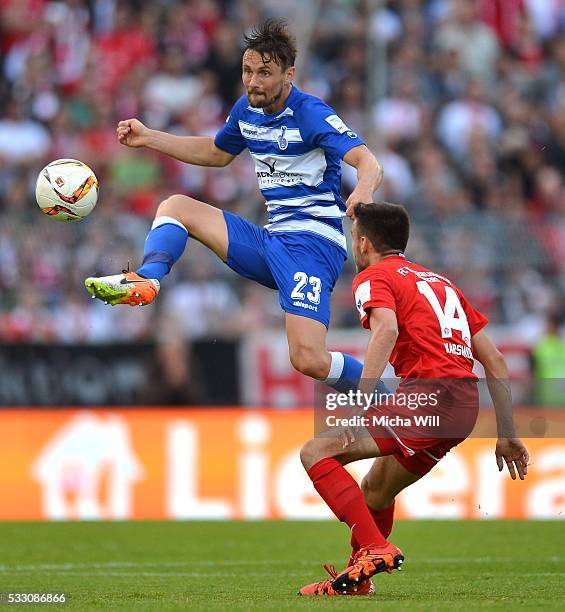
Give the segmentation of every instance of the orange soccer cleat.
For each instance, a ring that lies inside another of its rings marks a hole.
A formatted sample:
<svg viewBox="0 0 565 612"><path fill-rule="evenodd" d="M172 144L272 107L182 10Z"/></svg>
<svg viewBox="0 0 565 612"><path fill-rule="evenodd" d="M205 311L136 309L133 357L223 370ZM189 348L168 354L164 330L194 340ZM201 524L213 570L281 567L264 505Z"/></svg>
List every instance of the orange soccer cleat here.
<svg viewBox="0 0 565 612"><path fill-rule="evenodd" d="M149 304L154 300L158 293L161 285L157 279L148 279L140 276L134 272L124 270L122 274L103 277L90 277L85 280L85 286L93 298L97 298L110 305L123 304L127 304L131 306L141 306Z"/></svg>
<svg viewBox="0 0 565 612"><path fill-rule="evenodd" d="M375 593L375 587L370 579L365 580L357 584L350 589L339 592L334 589L331 582L336 578L338 574L333 565L322 565L333 580L325 580L307 585L301 588L298 594L304 596L367 596Z"/></svg>
<svg viewBox="0 0 565 612"><path fill-rule="evenodd" d="M378 573L385 571L390 573L395 569L401 569L404 558L401 550L389 542L386 546L372 547L361 548L354 557L354 563L334 578L331 584L333 590L341 593L349 590Z"/></svg>

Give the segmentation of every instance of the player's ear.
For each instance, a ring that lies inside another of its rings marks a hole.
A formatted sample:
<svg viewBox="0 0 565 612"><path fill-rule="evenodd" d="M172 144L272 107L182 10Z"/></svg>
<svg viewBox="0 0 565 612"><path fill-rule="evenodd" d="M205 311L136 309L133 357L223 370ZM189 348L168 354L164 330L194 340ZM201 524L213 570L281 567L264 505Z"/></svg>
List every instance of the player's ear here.
<svg viewBox="0 0 565 612"><path fill-rule="evenodd" d="M291 66L293 67L288 68L285 75L285 85L289 85L294 79L295 73L295 66Z"/></svg>

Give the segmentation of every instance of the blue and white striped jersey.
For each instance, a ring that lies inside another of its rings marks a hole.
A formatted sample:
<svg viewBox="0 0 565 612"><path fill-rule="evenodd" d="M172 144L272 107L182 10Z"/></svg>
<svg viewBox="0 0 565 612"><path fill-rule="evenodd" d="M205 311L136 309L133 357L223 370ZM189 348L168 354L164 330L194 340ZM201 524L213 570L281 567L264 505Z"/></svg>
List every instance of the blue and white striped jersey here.
<svg viewBox="0 0 565 612"><path fill-rule="evenodd" d="M265 198L270 221L266 227L269 232L307 232L320 235L347 249L342 227L345 205L340 195L341 177L341 160L351 148L365 143L346 126L331 107L317 97L302 92L294 85L282 111L271 115L264 113L263 109L251 107L245 94L235 103L224 125L215 138L216 146L235 156L247 147L254 161L260 190Z"/></svg>

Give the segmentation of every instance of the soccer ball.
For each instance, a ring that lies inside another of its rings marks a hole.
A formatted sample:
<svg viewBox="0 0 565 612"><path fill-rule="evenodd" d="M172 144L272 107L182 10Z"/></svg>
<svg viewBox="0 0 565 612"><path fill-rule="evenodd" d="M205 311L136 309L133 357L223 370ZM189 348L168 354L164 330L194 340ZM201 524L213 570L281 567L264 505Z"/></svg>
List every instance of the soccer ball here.
<svg viewBox="0 0 565 612"><path fill-rule="evenodd" d="M95 207L98 196L98 181L92 170L83 162L73 159L59 159L50 163L41 170L36 183L36 201L43 213L55 220L65 222L79 221L86 217Z"/></svg>

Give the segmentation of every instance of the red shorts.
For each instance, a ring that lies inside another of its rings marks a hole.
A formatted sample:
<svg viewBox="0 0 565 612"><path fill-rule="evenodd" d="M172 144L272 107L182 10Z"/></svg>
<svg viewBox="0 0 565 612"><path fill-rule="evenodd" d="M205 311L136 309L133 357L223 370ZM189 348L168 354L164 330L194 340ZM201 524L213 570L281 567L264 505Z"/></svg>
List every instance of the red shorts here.
<svg viewBox="0 0 565 612"><path fill-rule="evenodd" d="M372 420L367 428L379 448L381 455L392 455L411 473L422 476L428 473L450 450L468 437L474 427L478 412L478 388L474 381L432 381L412 383L399 387L392 402L371 407L366 415ZM434 405L408 405L406 398L410 393L410 398L429 398L432 393L437 393L437 400ZM417 420L423 418L425 424Z"/></svg>
<svg viewBox="0 0 565 612"><path fill-rule="evenodd" d="M377 445L382 456L391 455L409 472L419 476L423 476L429 472L451 449L465 439L441 439L429 440L430 446L418 450L412 449L409 445L415 441L407 439L396 439L392 437L385 437L383 438L374 438Z"/></svg>

